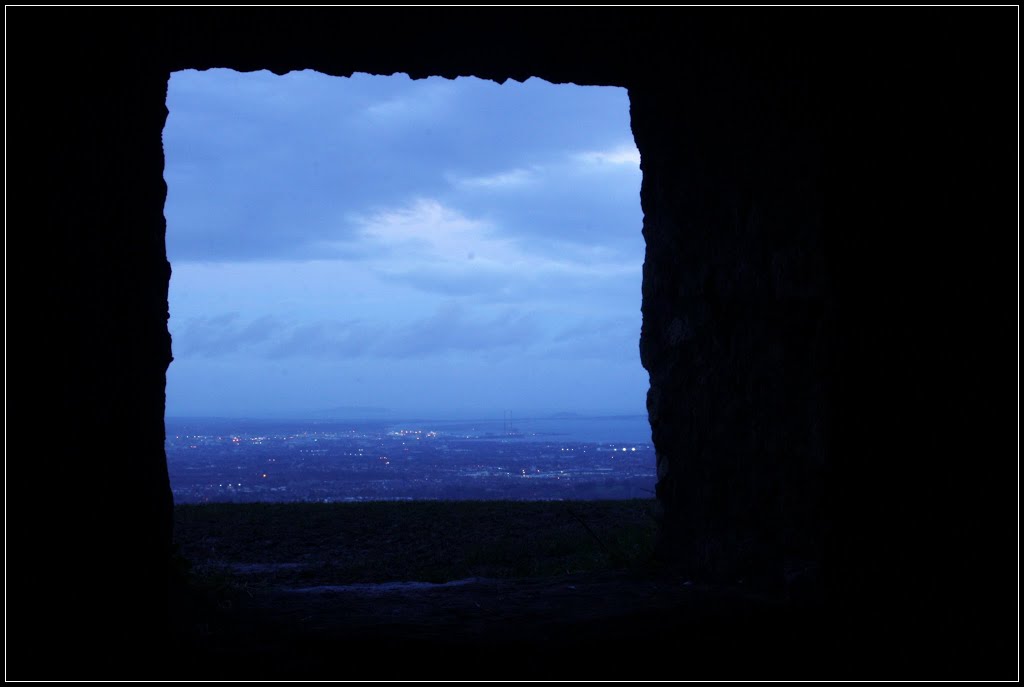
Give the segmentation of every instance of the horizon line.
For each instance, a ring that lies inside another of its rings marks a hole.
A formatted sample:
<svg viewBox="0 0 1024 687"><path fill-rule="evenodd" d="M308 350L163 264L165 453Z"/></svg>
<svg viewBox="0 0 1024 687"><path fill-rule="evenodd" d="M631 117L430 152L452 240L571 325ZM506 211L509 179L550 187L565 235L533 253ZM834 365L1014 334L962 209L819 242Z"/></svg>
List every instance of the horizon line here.
<svg viewBox="0 0 1024 687"><path fill-rule="evenodd" d="M489 416L481 417L452 417L442 418L422 416L368 417L316 417L249 415L225 415L183 414L181 415L166 415L164 420L237 420L260 421L321 422L503 422L509 419ZM547 415L532 415L525 417L514 417L512 421L607 419L648 418L647 413L606 413L598 414L568 413L555 413Z"/></svg>

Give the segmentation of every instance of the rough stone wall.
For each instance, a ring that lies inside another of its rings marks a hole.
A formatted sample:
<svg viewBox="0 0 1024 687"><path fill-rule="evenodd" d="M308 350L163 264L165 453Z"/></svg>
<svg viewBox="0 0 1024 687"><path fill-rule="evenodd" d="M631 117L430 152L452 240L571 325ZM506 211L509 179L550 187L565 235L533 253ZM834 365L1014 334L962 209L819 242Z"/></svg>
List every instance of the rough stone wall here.
<svg viewBox="0 0 1024 687"><path fill-rule="evenodd" d="M12 8L8 55L8 265L29 266L11 281L8 416L8 623L35 628L43 617L70 660L46 664L68 676L108 674L129 656L159 650L170 523L162 421L168 342L161 135L168 73L188 67L387 73L524 79L626 86L630 90L633 132L642 155L645 258L640 358L652 377L648 405L657 449L663 556L700 579L777 585L791 565L820 562L834 631L856 641L864 619L902 652L901 636L925 636L935 652L990 658L1012 635L978 628L990 612L1012 621L1015 559L1013 351L1016 291L1013 244L1015 73L1011 9L974 14L863 15L747 13L739 20L711 13L639 11L559 13L393 9L375 11L39 10ZM7 655L35 658L41 649L36 633L12 633ZM37 677L39 664L23 659L11 676ZM92 632L101 617L108 632Z"/></svg>
<svg viewBox="0 0 1024 687"><path fill-rule="evenodd" d="M682 61L676 95L654 80L630 88L633 131L642 154L645 255L641 359L652 380L647 402L658 459L658 496L664 508L661 551L699 579L776 585L782 582L785 564L804 566L819 559L823 472L826 450L824 367L828 344L825 333L829 297L824 269L821 132L807 94L812 75L796 60L781 75L770 68L789 57L784 51L767 64L713 47L702 46L703 53Z"/></svg>
<svg viewBox="0 0 1024 687"><path fill-rule="evenodd" d="M9 371L12 381L7 411L8 519L7 588L13 622L7 655L28 656L41 647L68 654L68 661L26 665L76 674L78 650L98 670L124 666L126 656L156 650L164 629L166 579L171 542L171 494L164 451L164 374L171 359L167 317L168 266L164 245L162 131L166 114L166 78L121 60L105 62L94 58L67 65L66 72L12 72L8 138L16 169L7 179L8 197L19 221L8 224L8 274L18 282L11 285Z"/></svg>
<svg viewBox="0 0 1024 687"><path fill-rule="evenodd" d="M103 669L124 665L126 658L158 647L167 600L165 586L171 542L171 496L164 451L164 387L171 343L167 328L168 266L164 244L162 131L166 114L166 75L118 56L90 54L90 44L68 37L64 49L85 56L57 71L13 71L8 85L15 96L7 129L17 171L8 177L8 199L21 221L8 225L11 289L9 370L14 378L7 417L9 482L8 592L16 622L9 646L10 655L29 655L39 647L86 654L90 663ZM75 661L42 666L74 672ZM103 636L103 647L91 646L89 638Z"/></svg>

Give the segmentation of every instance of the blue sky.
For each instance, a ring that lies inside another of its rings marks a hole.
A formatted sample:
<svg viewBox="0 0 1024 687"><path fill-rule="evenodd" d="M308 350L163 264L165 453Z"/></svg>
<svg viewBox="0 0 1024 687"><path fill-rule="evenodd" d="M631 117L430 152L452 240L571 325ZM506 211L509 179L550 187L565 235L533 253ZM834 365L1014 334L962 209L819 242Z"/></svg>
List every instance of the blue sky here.
<svg viewBox="0 0 1024 687"><path fill-rule="evenodd" d="M523 416L569 411L584 414L644 414L648 379L638 357L643 251L639 156L630 134L628 97L624 89L554 85L537 79L500 85L474 78L410 80L406 75L331 77L309 71L286 74L179 71L171 76L165 132L167 246L172 268L170 307L174 360L168 372L167 414L248 417L500 417L505 409Z"/></svg>

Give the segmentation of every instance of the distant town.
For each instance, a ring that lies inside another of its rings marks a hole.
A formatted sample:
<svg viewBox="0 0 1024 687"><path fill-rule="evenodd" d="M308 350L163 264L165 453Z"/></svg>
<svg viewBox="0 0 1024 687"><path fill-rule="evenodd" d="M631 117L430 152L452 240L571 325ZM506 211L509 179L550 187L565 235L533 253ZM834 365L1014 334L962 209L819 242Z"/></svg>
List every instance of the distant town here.
<svg viewBox="0 0 1024 687"><path fill-rule="evenodd" d="M584 441L579 437L606 435L616 423L595 418L587 423L550 420L546 423L486 423L350 421L274 421L195 419L167 420L166 450L175 503L316 501L327 502L390 500L487 499L542 500L646 498L654 496L655 456L651 442L635 442L637 431L621 433L635 441Z"/></svg>

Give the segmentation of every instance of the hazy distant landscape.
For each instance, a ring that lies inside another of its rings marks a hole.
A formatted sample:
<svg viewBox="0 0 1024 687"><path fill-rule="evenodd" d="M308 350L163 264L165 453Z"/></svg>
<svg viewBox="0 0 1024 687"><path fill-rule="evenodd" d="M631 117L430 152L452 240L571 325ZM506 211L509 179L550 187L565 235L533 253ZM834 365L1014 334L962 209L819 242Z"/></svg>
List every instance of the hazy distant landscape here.
<svg viewBox="0 0 1024 687"><path fill-rule="evenodd" d="M542 500L651 498L655 487L655 460L646 416L587 417L565 414L554 416L516 419L442 420L234 420L210 418L168 418L166 447L172 487L176 503L241 502L342 502L396 500L477 500L481 499Z"/></svg>

